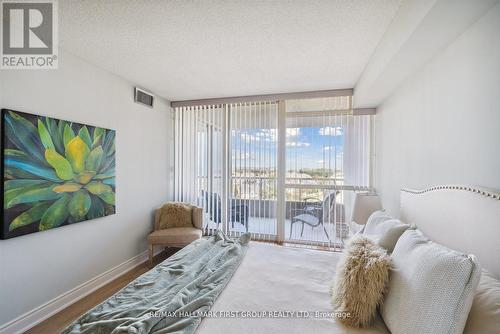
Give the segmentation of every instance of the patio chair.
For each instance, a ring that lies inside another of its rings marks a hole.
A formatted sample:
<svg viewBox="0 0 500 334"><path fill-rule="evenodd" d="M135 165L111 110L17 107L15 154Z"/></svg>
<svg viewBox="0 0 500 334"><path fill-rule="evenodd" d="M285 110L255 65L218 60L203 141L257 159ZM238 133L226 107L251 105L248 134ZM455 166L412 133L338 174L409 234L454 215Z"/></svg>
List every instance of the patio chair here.
<svg viewBox="0 0 500 334"><path fill-rule="evenodd" d="M206 213L210 214L210 219L216 223L221 224L222 216L221 209L222 211L221 198L218 193L214 193L204 192L205 202L206 200L205 209ZM239 222L245 226L246 232L248 232L249 226L248 227L249 214L249 210L247 205L242 203L240 204L236 202L231 204L230 219L231 224L234 229L234 221Z"/></svg>
<svg viewBox="0 0 500 334"><path fill-rule="evenodd" d="M293 223L302 223L301 232L301 238L303 235L304 225L308 225L314 228L321 225L328 240L330 241L329 235L324 225L324 221L328 222L336 210L334 209L341 209L341 214L335 213L338 218L342 219L343 213L343 207L339 208L336 202L336 193L332 192L325 197L323 201L319 201L314 198L305 198L303 201L303 208L292 210L292 215L290 229L290 237L291 239L293 228Z"/></svg>

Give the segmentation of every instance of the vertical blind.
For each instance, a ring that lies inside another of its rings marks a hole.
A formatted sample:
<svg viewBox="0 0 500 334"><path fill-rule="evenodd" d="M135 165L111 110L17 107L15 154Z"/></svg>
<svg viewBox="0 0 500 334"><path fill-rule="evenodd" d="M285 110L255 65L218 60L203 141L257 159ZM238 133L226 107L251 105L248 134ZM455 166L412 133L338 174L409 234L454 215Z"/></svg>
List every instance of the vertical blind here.
<svg viewBox="0 0 500 334"><path fill-rule="evenodd" d="M188 202L204 208L204 235L210 235L217 229L222 229L229 234L236 235L249 231L254 239L287 241L308 244L332 245L343 238L342 230L349 215L351 192L370 189L370 169L371 153L370 145L372 116L352 116L351 97L335 97L335 98L288 101L272 101L179 107L175 107L175 176L174 185L176 201ZM325 202L332 192L336 194L333 205L333 213L327 213L331 208L324 209L322 223L316 227L307 225L303 228L294 219L294 210L303 207L307 196L312 195L318 203ZM280 175L285 179L283 195L279 195L278 182ZM277 159L285 156L286 163L280 165ZM283 207L284 215L279 215L279 206ZM279 141L279 133L287 135ZM278 237L281 227L285 235ZM280 110L280 102L287 107ZM278 124L278 119L286 120L282 124Z"/></svg>
<svg viewBox="0 0 500 334"><path fill-rule="evenodd" d="M314 112L307 110L298 110L293 103L294 109L287 106L286 119L286 150L285 215L286 220L285 231L285 241L296 243L318 245L330 247L342 247L343 239L347 238L349 231L349 221L354 192L370 190L370 143L372 115L355 116L338 107L316 108Z"/></svg>
<svg viewBox="0 0 500 334"><path fill-rule="evenodd" d="M231 104L228 111L230 134L229 152L230 158L230 183L228 217L230 223L228 227L230 234L237 235L245 231L251 231L255 239L268 240L275 240L277 231L277 217L276 213L277 203L277 128L278 102L253 102L255 103Z"/></svg>
<svg viewBox="0 0 500 334"><path fill-rule="evenodd" d="M216 226L221 224L223 220L222 200L210 195L215 193L220 194L225 193L223 189L223 175L224 157L222 149L224 145L224 126L225 106L199 106L191 107L176 108L174 126L175 138L174 161L174 197L176 201L190 203L204 208L205 215L209 213ZM213 227L205 224L205 234L210 234Z"/></svg>

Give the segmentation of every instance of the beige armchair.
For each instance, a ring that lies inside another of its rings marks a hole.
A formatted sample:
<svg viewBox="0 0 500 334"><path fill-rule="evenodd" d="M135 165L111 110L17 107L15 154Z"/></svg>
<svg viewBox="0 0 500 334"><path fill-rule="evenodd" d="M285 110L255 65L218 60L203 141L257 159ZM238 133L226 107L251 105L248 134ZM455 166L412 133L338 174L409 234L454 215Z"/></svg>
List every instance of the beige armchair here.
<svg viewBox="0 0 500 334"><path fill-rule="evenodd" d="M192 226L186 227L171 227L162 229L161 226L165 226L163 219L167 219L162 212L165 206L165 205L155 211L154 231L148 236L149 250L149 260L152 264L154 246L159 245L169 247L181 248L202 237L203 221L203 209L192 205L191 216L191 220Z"/></svg>

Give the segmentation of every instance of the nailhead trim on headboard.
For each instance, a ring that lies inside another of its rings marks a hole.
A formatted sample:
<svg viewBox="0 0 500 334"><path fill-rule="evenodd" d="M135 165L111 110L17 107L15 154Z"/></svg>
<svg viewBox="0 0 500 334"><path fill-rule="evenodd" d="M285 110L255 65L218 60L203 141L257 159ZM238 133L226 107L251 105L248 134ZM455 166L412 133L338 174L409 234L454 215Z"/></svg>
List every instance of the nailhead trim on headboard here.
<svg viewBox="0 0 500 334"><path fill-rule="evenodd" d="M421 194L433 191L440 190L454 190L467 191L495 199L500 200L500 193L476 187L459 185L439 185L441 186L436 186L428 188L423 190L403 189L401 191L413 194Z"/></svg>

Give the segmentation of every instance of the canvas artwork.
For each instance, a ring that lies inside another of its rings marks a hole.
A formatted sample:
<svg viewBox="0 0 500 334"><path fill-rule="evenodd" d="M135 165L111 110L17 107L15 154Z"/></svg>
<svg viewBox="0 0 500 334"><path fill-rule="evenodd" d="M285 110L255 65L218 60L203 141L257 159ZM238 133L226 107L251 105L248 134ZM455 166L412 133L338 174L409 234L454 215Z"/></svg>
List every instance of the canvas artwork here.
<svg viewBox="0 0 500 334"><path fill-rule="evenodd" d="M3 201L4 205L1 232L1 238L6 239L114 214L115 210L115 131L103 128L10 110L3 109L1 114L2 120L2 143Z"/></svg>

